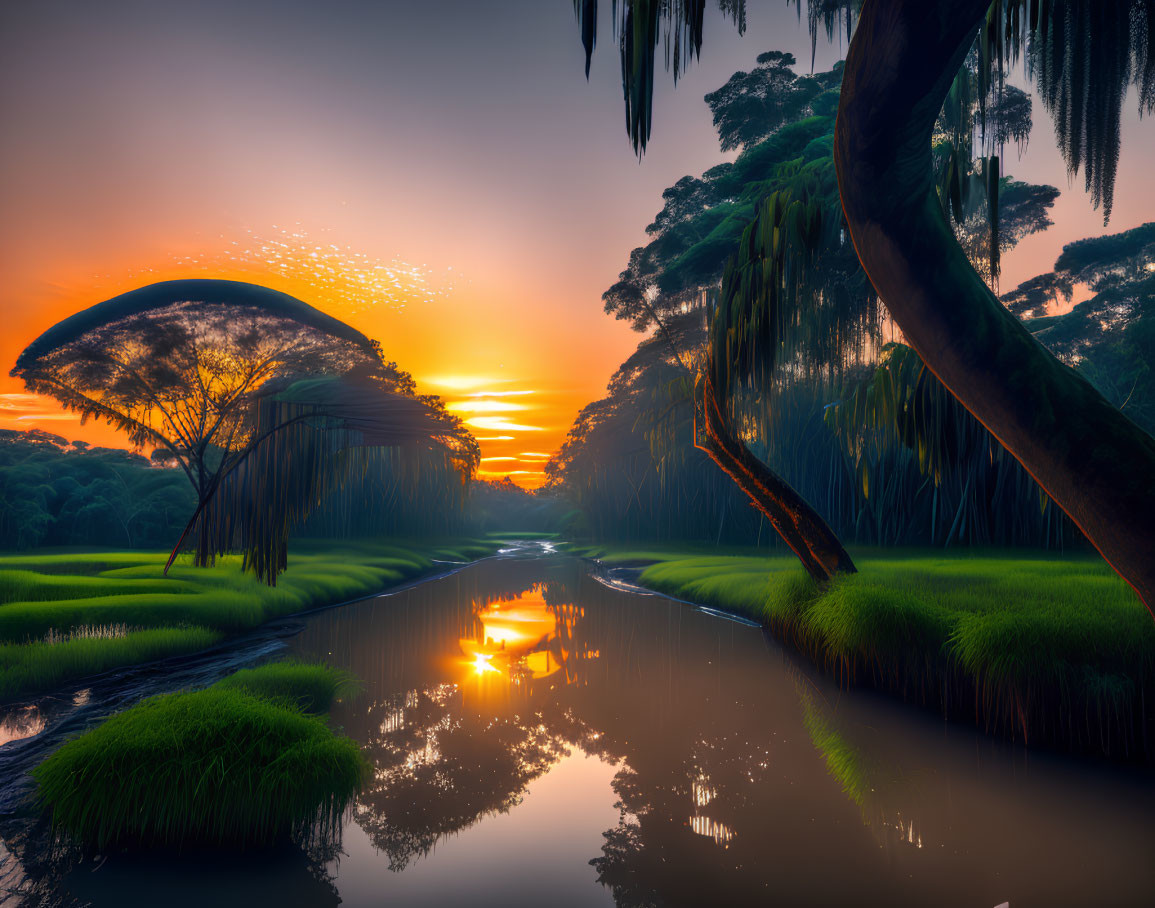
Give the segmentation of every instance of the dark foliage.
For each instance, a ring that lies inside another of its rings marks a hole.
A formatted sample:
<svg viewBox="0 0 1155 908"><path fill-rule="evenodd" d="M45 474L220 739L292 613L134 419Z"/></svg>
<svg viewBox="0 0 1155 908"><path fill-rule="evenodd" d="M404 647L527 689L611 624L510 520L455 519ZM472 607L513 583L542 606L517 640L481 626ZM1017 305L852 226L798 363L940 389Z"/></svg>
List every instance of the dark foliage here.
<svg viewBox="0 0 1155 908"><path fill-rule="evenodd" d="M1104 396L1149 432L1155 431L1155 222L1120 233L1067 244L1055 264L1055 270L1028 280L1002 298L1012 312L1033 319L1028 325L1042 343L1088 378ZM1064 313L1077 285L1086 286L1090 295Z"/></svg>
<svg viewBox="0 0 1155 908"><path fill-rule="evenodd" d="M412 486L420 465L398 451L435 451L434 461L457 474L462 487L479 459L476 441L436 398L417 396L412 378L384 359L379 345L345 324L296 299L256 285L228 281L194 280L157 283L92 306L53 327L23 351L13 372L31 390L49 395L84 418L104 419L126 433L134 446L158 448L157 461L179 465L197 493L195 511L174 552L189 541L201 566L233 547L244 549L246 564L271 584L285 563L287 538L331 491L342 488L347 478L384 460L394 476L393 491Z"/></svg>
<svg viewBox="0 0 1155 908"><path fill-rule="evenodd" d="M155 548L171 543L196 505L195 494L181 471L161 466L144 457L120 449L94 448L37 430L26 432L0 430L0 549L23 549L38 546L69 546Z"/></svg>
<svg viewBox="0 0 1155 908"><path fill-rule="evenodd" d="M1029 129L1029 109L1018 91L1005 83L1006 69L1025 54L1030 75L1037 81L1042 99L1055 122L1057 141L1072 174L1082 169L1094 204L1110 218L1119 153L1122 103L1130 86L1137 90L1140 111L1155 111L1155 0L995 0L976 39L974 62L984 135L998 145L1012 138L1021 145ZM664 45L666 66L676 81L691 57L699 55L703 39L703 0L615 0L615 30L619 39L627 131L634 150L643 155L652 130L652 103L657 46ZM728 88L745 85L741 105L753 116L781 111L774 100L759 109L757 93L774 85L782 105L804 103L805 90L780 72L784 58L759 57L761 72L737 76L715 95L724 100ZM805 5L813 50L820 32L830 41L839 32L849 44L862 0L808 0ZM727 148L735 148L757 139L758 130L715 112ZM596 18L598 0L574 0L581 24L587 71L594 46L591 36ZM745 27L744 0L718 3L743 32ZM795 3L801 16L804 0L788 0Z"/></svg>
<svg viewBox="0 0 1155 908"><path fill-rule="evenodd" d="M218 280L165 281L129 292L79 312L48 330L22 352L12 372L29 390L51 396L84 419L102 419L126 433L134 447L160 447L184 472L203 503L254 437L251 402L264 385L294 376L384 370L376 345L349 326L292 297L256 285ZM197 559L202 565L211 559L206 540L198 540Z"/></svg>
<svg viewBox="0 0 1155 908"><path fill-rule="evenodd" d="M759 54L756 68L748 72L737 72L719 89L706 95L705 100L711 110L723 152L747 148L769 137L786 123L796 121L814 113L812 103L821 93L837 86L840 80L840 69L811 76L800 76L793 71L797 61L792 54L776 51Z"/></svg>
<svg viewBox="0 0 1155 908"><path fill-rule="evenodd" d="M747 443L827 520L838 535L857 542L1063 545L1076 536L1012 458L991 458L990 437L963 409L946 407L941 387L934 381L934 426L952 419L961 437L986 439L953 452L948 466L929 471L918 447L892 426L856 424L840 431L823 420L840 400L842 387L873 376L886 318L840 229L842 221L830 150L840 68L813 79L833 86L808 101L801 120L768 123L767 138L745 149L734 162L680 181L663 194L665 205L649 230L653 240L633 253L620 281L604 295L607 311L653 333L615 373L606 398L585 407L549 471L555 485L581 509L582 520L573 526L595 535L760 540L773 535L738 495L716 486L715 468L692 444L695 429L689 375L704 363L706 314L713 314L715 385L726 390L735 422ZM1058 190L1001 179L998 241L1004 249L1050 224L1048 213ZM987 256L991 233L982 215L989 203L984 187L977 187L956 230L979 262ZM957 115L975 126L978 102L961 102ZM886 377L915 382L919 376L902 371ZM862 411L842 409L840 420L862 417ZM966 482L970 470L982 472L982 482ZM978 79L973 72L961 85L969 91Z"/></svg>
<svg viewBox="0 0 1155 908"><path fill-rule="evenodd" d="M390 496L416 504L415 492L435 492L422 505L460 513L479 456L476 442L457 419L432 402L394 391L379 375L307 378L284 385L273 382L253 402L248 415L252 436L203 497L183 539L196 535L198 550L212 557L237 548L244 552L245 566L271 585L286 566L288 539L323 502L338 496L346 499L358 481L373 475L388 481ZM423 473L434 480L433 485L419 483Z"/></svg>

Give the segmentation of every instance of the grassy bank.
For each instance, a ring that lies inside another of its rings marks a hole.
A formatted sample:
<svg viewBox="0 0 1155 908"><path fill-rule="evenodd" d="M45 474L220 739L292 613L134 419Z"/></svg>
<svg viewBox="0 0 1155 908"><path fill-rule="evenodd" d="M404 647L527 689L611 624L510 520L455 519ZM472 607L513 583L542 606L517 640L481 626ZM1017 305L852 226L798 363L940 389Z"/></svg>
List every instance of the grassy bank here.
<svg viewBox="0 0 1155 908"><path fill-rule="evenodd" d="M308 840L334 834L341 815L365 779L369 767L355 742L332 733L321 716L350 687L347 677L323 666L277 663L231 675L207 690L156 696L108 719L103 724L62 746L33 771L40 805L49 811L54 829L70 841L99 851L135 846L156 847L266 845L291 837Z"/></svg>
<svg viewBox="0 0 1155 908"><path fill-rule="evenodd" d="M498 544L490 540L456 540L437 541L349 540L302 543L293 547L288 568L271 589L242 571L239 557L221 558L213 568L203 569L178 561L166 577L162 574L167 553L115 552L87 553L36 553L0 556L0 699L47 690L76 679L118 667L196 651L272 619L310 608L363 596L436 570L435 561L467 561L493 553Z"/></svg>
<svg viewBox="0 0 1155 908"><path fill-rule="evenodd" d="M703 551L591 549L584 552L614 564L648 564L639 576L642 585L674 596L751 617L845 681L865 683L1017 740L1134 758L1155 755L1155 730L1150 708L1155 702L1155 623L1129 587L1098 559L909 552L862 553L855 558L860 572L821 588L810 581L792 557L707 554Z"/></svg>

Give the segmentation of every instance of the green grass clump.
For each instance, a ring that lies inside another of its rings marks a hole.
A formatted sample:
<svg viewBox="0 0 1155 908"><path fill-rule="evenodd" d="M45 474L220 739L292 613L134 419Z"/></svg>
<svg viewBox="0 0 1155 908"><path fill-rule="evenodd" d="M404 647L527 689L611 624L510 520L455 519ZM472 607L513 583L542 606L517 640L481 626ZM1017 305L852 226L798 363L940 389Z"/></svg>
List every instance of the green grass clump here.
<svg viewBox="0 0 1155 908"><path fill-rule="evenodd" d="M101 851L128 847L263 846L292 837L311 839L334 834L343 813L367 777L368 764L354 741L332 733L324 722L284 703L247 693L246 684L233 682L201 691L155 696L117 715L63 746L33 770L39 804L49 811L54 830L72 841ZM294 699L307 697L314 684L300 676L286 683L285 666L274 665L249 672L247 686L265 684Z"/></svg>
<svg viewBox="0 0 1155 908"><path fill-rule="evenodd" d="M207 648L222 639L220 633L203 628L191 627L130 631L123 636L108 638L78 638L50 644L43 642L26 645L12 644L0 645L0 697L7 697L22 693L51 690L70 680L97 674L124 665L142 663L189 653Z"/></svg>
<svg viewBox="0 0 1155 908"><path fill-rule="evenodd" d="M752 617L847 680L865 682L956 716L970 716L982 726L1016 737L1078 749L1133 755L1153 747L1144 706L1155 695L1155 623L1131 589L1102 562L1088 557L1056 558L910 552L870 553L856 557L859 573L840 577L822 588L809 580L793 558L703 554L698 550L656 549L646 553L611 550L606 561L653 561L639 576L642 584L670 595Z"/></svg>
<svg viewBox="0 0 1155 908"><path fill-rule="evenodd" d="M0 606L0 640L10 642L35 641L54 631L64 633L75 627L107 624L123 624L139 628L175 627L192 624L209 627L222 632L234 632L253 627L263 622L271 609L258 595L246 595L242 592L219 588L212 596L162 593L131 593L47 602L18 602Z"/></svg>
<svg viewBox="0 0 1155 908"><path fill-rule="evenodd" d="M46 552L29 551L16 554L0 555L0 571L15 570L29 570L44 574L78 574L91 575L115 568L152 563L167 558L167 553L138 551Z"/></svg>
<svg viewBox="0 0 1155 908"><path fill-rule="evenodd" d="M217 688L238 690L263 699L289 704L305 713L316 714L328 712L334 702L357 691L357 685L347 673L321 664L305 663L294 660L287 660L237 672L216 683Z"/></svg>

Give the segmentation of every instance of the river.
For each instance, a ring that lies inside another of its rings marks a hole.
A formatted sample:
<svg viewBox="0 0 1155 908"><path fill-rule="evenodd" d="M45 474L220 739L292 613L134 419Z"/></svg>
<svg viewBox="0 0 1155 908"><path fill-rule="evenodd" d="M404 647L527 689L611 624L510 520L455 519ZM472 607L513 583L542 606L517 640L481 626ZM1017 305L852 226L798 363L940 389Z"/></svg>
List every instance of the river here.
<svg viewBox="0 0 1155 908"><path fill-rule="evenodd" d="M6 856L9 885L26 891L28 904L362 906L828 905L967 906L1155 905L1155 781L1151 773L1015 748L869 691L842 690L755 627L637 590L615 588L580 560L529 545L402 591L306 616L244 650L249 661L287 654L344 667L361 682L361 692L336 704L330 720L364 746L374 777L346 820L338 851L224 859L214 856L112 858L53 873Z"/></svg>

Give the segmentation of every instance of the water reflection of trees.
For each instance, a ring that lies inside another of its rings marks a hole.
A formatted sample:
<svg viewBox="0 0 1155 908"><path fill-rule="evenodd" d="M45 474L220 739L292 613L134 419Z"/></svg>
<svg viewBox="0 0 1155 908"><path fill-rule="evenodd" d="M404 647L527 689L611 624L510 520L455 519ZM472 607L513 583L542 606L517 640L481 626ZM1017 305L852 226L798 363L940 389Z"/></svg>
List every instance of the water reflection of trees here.
<svg viewBox="0 0 1155 908"><path fill-rule="evenodd" d="M655 880L652 865L671 860L699 868L725 854L749 799L747 791L768 767L769 740L732 741L733 709L709 701L710 691L721 691L736 666L722 667L716 641L682 633L683 607L657 600L625 606L574 563L559 563L543 576L541 561L523 567L506 563L473 585L452 579L412 593L402 604L346 608L307 628L300 641L305 650L321 650L367 681L367 695L335 718L364 743L375 772L356 809L356 820L397 871L430 851L440 839L519 803L527 786L575 747L621 765L613 786L622 806L622 824L607 834L604 854L594 863L621 904L644 904L654 896L639 880Z"/></svg>
<svg viewBox="0 0 1155 908"><path fill-rule="evenodd" d="M875 698L840 706L837 690L807 675L750 629L705 617L677 603L608 590L586 574L578 562L492 562L410 593L405 600L339 609L311 625L299 640L367 681L366 695L333 717L366 746L376 772L355 817L396 870L429 852L439 840L520 802L528 785L573 749L597 756L618 766L612 785L621 815L591 863L620 906L769 902L922 904L941 878L954 881L942 904L980 904L1016 875L1028 888L1041 873L1023 844L1049 834L1038 816L1059 810L1068 839L1051 841L1056 852L1090 848L1122 876L1122 856L1112 857L1093 833L1077 834L1079 810L1048 801L1048 785L1024 799L1022 781L994 750L981 768L974 763L981 737L967 730L962 741L945 738L941 723L912 715ZM530 597L548 614L542 639L521 640L523 651L493 662L498 671L476 671L462 642L509 650L512 638L493 616L523 606ZM1018 835L992 833L982 817L1012 815ZM524 654L550 653L546 673L518 670ZM1122 831L1110 832L1110 851L1135 853ZM972 878L960 880L957 854L975 855ZM1087 863L1071 859L1071 881L1091 876ZM1129 838L1150 844L1150 832L1132 826ZM1101 809L1104 819L1118 812L1118 799Z"/></svg>
<svg viewBox="0 0 1155 908"><path fill-rule="evenodd" d="M244 908L261 903L286 908L335 908L341 901L328 868L335 858L334 842L301 847L286 843L271 850L240 853L193 849L174 854L166 851L93 855L61 847L43 817L25 814L0 818L0 905L24 908L150 908L162 904L169 908L188 908L211 905L215 908Z"/></svg>
<svg viewBox="0 0 1155 908"><path fill-rule="evenodd" d="M391 871L402 870L413 857L426 855L440 838L468 827L487 814L506 811L517 803L526 786L568 752L563 741L534 715L498 717L477 712L465 703L460 689L448 684L411 692L377 703L385 717L364 748L374 767L373 777L354 810L357 823L366 831L374 845L388 856Z"/></svg>
<svg viewBox="0 0 1155 908"><path fill-rule="evenodd" d="M408 592L402 602L383 601L340 610L310 624L296 644L306 651L322 650L366 682L367 693L333 716L363 744L374 772L355 809L355 819L396 872L430 851L440 839L469 827L485 816L506 811L519 803L528 784L566 755L582 735L571 733L572 721L552 706L549 694L556 688L579 683L593 655L583 647L577 625L583 613L565 586L564 574L540 580L540 567L527 573L507 561L497 583L471 584L452 578Z"/></svg>

